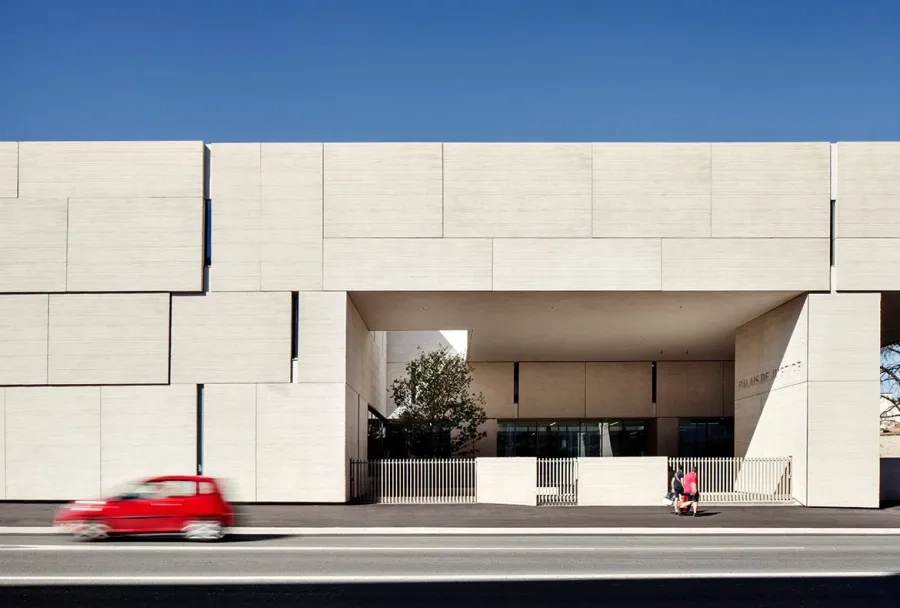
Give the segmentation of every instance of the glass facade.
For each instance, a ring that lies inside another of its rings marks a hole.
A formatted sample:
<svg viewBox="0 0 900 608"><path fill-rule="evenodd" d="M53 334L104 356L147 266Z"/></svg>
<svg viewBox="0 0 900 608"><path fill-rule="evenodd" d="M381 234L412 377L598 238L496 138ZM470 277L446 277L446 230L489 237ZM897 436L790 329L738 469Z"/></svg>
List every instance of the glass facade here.
<svg viewBox="0 0 900 608"><path fill-rule="evenodd" d="M631 456L643 456L648 454L647 446L650 439L647 422L642 420L613 420L537 421L515 420L516 421L498 421L497 456L536 456L545 458Z"/></svg>
<svg viewBox="0 0 900 608"><path fill-rule="evenodd" d="M679 436L678 455L682 457L732 457L734 453L734 418L684 418L679 420Z"/></svg>

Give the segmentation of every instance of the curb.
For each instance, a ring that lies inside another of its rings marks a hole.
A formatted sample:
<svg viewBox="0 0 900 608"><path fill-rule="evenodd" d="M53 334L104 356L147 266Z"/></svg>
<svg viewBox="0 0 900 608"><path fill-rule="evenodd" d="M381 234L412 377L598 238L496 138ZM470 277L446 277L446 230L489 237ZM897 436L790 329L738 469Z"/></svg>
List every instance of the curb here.
<svg viewBox="0 0 900 608"><path fill-rule="evenodd" d="M900 528L725 528L719 527L687 528L589 528L567 527L550 528L424 527L239 527L228 530L229 534L240 535L329 536L554 536L577 535L606 536L642 536L691 535L745 536L758 535L797 536L816 535L841 536L900 536ZM48 535L65 534L61 530L51 527L12 527L0 527L0 535Z"/></svg>

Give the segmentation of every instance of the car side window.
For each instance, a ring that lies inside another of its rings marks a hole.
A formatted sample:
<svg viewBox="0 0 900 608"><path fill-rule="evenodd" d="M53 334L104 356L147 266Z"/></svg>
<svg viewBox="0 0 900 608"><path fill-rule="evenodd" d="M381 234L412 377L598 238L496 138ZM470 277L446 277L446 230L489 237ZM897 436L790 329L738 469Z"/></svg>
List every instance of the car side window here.
<svg viewBox="0 0 900 608"><path fill-rule="evenodd" d="M162 487L162 493L165 497L172 498L181 498L194 496L197 492L196 486L196 482L190 481L167 481L160 484Z"/></svg>
<svg viewBox="0 0 900 608"><path fill-rule="evenodd" d="M200 482L199 487L199 493L204 495L215 494L216 492L215 486L210 482Z"/></svg>

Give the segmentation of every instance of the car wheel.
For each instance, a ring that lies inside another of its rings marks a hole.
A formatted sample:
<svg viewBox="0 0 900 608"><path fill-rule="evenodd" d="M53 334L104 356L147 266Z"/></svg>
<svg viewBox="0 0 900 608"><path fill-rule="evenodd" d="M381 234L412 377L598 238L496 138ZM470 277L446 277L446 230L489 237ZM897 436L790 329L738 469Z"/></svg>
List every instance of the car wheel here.
<svg viewBox="0 0 900 608"><path fill-rule="evenodd" d="M220 540L224 535L224 529L220 522L213 520L198 520L187 523L182 531L185 538L191 541L213 541Z"/></svg>
<svg viewBox="0 0 900 608"><path fill-rule="evenodd" d="M74 534L79 540L90 541L95 541L104 539L108 537L110 528L103 521L87 521L78 525L74 530Z"/></svg>

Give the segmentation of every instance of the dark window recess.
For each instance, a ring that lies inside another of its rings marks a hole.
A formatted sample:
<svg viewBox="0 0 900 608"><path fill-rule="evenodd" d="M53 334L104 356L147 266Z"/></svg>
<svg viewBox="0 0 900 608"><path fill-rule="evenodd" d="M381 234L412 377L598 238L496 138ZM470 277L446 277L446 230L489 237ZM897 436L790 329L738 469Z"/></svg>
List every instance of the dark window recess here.
<svg viewBox="0 0 900 608"><path fill-rule="evenodd" d="M651 362L651 402L656 404L657 400L657 362Z"/></svg>
<svg viewBox="0 0 900 608"><path fill-rule="evenodd" d="M514 384L513 391L513 403L518 405L519 401L519 372L520 366L518 361L514 363L514 376L513 380Z"/></svg>
<svg viewBox="0 0 900 608"><path fill-rule="evenodd" d="M679 424L678 457L734 457L734 418L681 418Z"/></svg>
<svg viewBox="0 0 900 608"><path fill-rule="evenodd" d="M203 475L203 408L204 388L204 384L198 384L197 389L196 418L196 447L197 475Z"/></svg>
<svg viewBox="0 0 900 608"><path fill-rule="evenodd" d="M830 204L830 265L835 267L836 231L836 201L831 199Z"/></svg>
<svg viewBox="0 0 900 608"><path fill-rule="evenodd" d="M298 334L299 328L299 292L292 292L291 331L291 355L292 359L297 359L299 352L299 338Z"/></svg>
<svg viewBox="0 0 900 608"><path fill-rule="evenodd" d="M204 264L207 266L211 265L211 224L212 220L211 213L211 200L207 198L204 202Z"/></svg>
<svg viewBox="0 0 900 608"><path fill-rule="evenodd" d="M498 422L497 457L524 456L550 458L631 456L644 456L652 453L649 444L653 435L648 432L649 422L642 420L583 420L533 421L518 420Z"/></svg>

